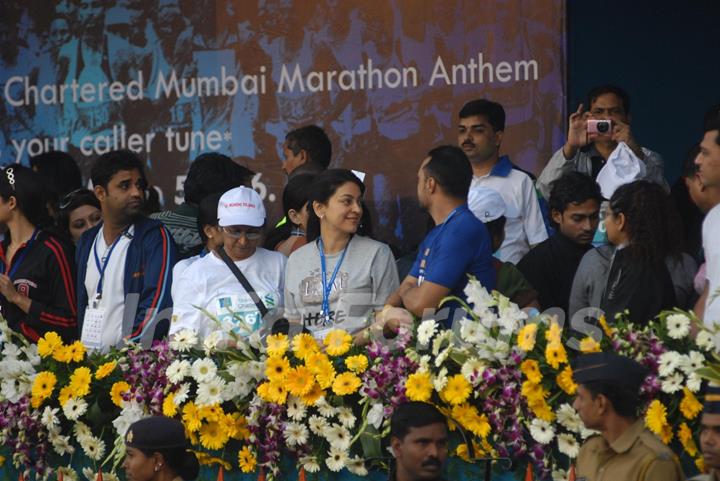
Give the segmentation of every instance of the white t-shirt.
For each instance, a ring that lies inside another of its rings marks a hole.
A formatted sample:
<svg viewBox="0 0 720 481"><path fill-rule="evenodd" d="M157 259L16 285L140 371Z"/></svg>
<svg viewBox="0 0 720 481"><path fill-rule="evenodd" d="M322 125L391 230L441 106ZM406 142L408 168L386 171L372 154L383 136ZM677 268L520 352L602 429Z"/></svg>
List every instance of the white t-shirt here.
<svg viewBox="0 0 720 481"><path fill-rule="evenodd" d="M706 274L709 285L708 297L706 302L703 320L705 325L711 326L720 324L720 205L716 205L706 216L702 226L703 236L703 245L706 262Z"/></svg>
<svg viewBox="0 0 720 481"><path fill-rule="evenodd" d="M208 254L204 254L203 256L197 255L184 259L178 261L173 268L172 278L174 281L171 286L171 295L173 299L180 299L177 295L177 290L180 284L177 281L186 269L192 265L196 261Z"/></svg>
<svg viewBox="0 0 720 481"><path fill-rule="evenodd" d="M175 281L176 287L173 291L173 313L170 331L171 335L185 329L190 329L196 332L201 340L222 327L200 309L203 309L220 321L224 330L232 329L240 335L247 335L263 326L261 316L255 304L227 265L213 253L194 261ZM260 248L251 257L235 263L257 293L269 311L280 309L283 305L284 279L286 257L280 253Z"/></svg>
<svg viewBox="0 0 720 481"><path fill-rule="evenodd" d="M502 176L489 174L481 177L474 176L471 185L471 189L478 186L490 188L498 192L506 203L506 209L505 240L495 255L502 261L517 264L530 249L530 245L538 244L548 238L547 231L542 216L539 204L532 180L527 174L511 167L507 176Z"/></svg>
<svg viewBox="0 0 720 481"><path fill-rule="evenodd" d="M134 226L130 227L127 234L122 234L110 253L112 244L108 245L103 238L104 225L98 232L88 257L86 273L84 284L88 297L88 308L96 307L104 311L101 341L102 350L106 350L121 343L123 336L123 322L125 302L124 281L125 268L127 253L134 231ZM103 279L102 295L96 306L95 302L100 276L100 272L96 259L96 255L101 267L105 262L109 253Z"/></svg>

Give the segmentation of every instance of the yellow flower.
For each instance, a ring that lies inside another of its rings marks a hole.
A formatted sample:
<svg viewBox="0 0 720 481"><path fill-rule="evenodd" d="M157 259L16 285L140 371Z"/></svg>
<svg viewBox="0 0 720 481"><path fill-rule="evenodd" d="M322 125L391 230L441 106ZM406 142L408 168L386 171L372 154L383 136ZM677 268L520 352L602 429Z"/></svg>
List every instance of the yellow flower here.
<svg viewBox="0 0 720 481"><path fill-rule="evenodd" d="M111 361L106 363L105 363L98 367L95 373L95 378L99 380L103 379L111 374L114 370L116 366L116 361Z"/></svg>
<svg viewBox="0 0 720 481"><path fill-rule="evenodd" d="M295 336L292 341L292 350L296 357L303 360L308 356L319 351L319 346L317 342L313 337L313 336L307 333L302 333Z"/></svg>
<svg viewBox="0 0 720 481"><path fill-rule="evenodd" d="M199 431L201 444L204 448L213 450L222 449L229 440L229 435L223 424L219 422L209 422L202 426Z"/></svg>
<svg viewBox="0 0 720 481"><path fill-rule="evenodd" d="M461 404L467 400L471 392L472 388L470 384L462 374L457 374L450 377L449 378L447 383L440 393L440 397L447 403L453 405Z"/></svg>
<svg viewBox="0 0 720 481"><path fill-rule="evenodd" d="M408 376L405 385L407 398L412 401L420 401L425 402L429 401L433 390L431 379L429 374L425 372L416 372Z"/></svg>
<svg viewBox="0 0 720 481"><path fill-rule="evenodd" d="M221 406L217 405L204 406L198 409L198 416L201 421L217 422L224 419L225 415L224 411Z"/></svg>
<svg viewBox="0 0 720 481"><path fill-rule="evenodd" d="M539 365L537 361L528 359L522 362L520 368L523 373L529 381L535 384L539 384L542 380L543 377L540 371Z"/></svg>
<svg viewBox="0 0 720 481"><path fill-rule="evenodd" d="M357 391L360 387L362 383L359 377L354 374L349 372L345 372L337 376L334 380L332 385L332 389L335 394L342 396L351 394Z"/></svg>
<svg viewBox="0 0 720 481"><path fill-rule="evenodd" d="M288 390L292 395L300 397L308 393L313 388L313 384L315 384L315 379L312 372L306 366L300 365L295 368L291 368L288 372L285 384L286 384Z"/></svg>
<svg viewBox="0 0 720 481"><path fill-rule="evenodd" d="M215 464L223 466L224 469L228 471L232 469L232 465L228 462L218 457L214 457L202 451L197 451L191 450L194 452L199 464L201 465L210 466Z"/></svg>
<svg viewBox="0 0 720 481"><path fill-rule="evenodd" d="M313 406L319 398L323 396L324 392L323 390L317 382L313 382L312 387L308 393L300 397L303 403L308 406Z"/></svg>
<svg viewBox="0 0 720 481"><path fill-rule="evenodd" d="M266 348L268 356L273 357L283 357L289 346L288 338L286 334L279 333L267 337L267 348Z"/></svg>
<svg viewBox="0 0 720 481"><path fill-rule="evenodd" d="M555 414L549 404L545 401L544 397L540 397L528 402L528 405L532 411L534 415L538 418L548 422L552 422L555 418Z"/></svg>
<svg viewBox="0 0 720 481"><path fill-rule="evenodd" d="M695 419L700 412L702 411L703 407L701 403L697 399L693 393L686 387L683 390L683 398L679 406L682 413L685 418L691 420Z"/></svg>
<svg viewBox="0 0 720 481"><path fill-rule="evenodd" d="M686 452L692 457L696 456L698 452L697 446L693 438L692 432L686 423L681 423L681 424L678 430L678 438Z"/></svg>
<svg viewBox="0 0 720 481"><path fill-rule="evenodd" d="M34 380L31 391L32 396L31 400L34 408L38 408L44 400L51 396L57 381L56 375L49 371L44 371L37 374Z"/></svg>
<svg viewBox="0 0 720 481"><path fill-rule="evenodd" d="M705 466L704 459L701 455L701 457L695 459L695 464L700 473L704 473L705 471Z"/></svg>
<svg viewBox="0 0 720 481"><path fill-rule="evenodd" d="M535 344L538 327L537 323L529 323L520 330L518 334L518 347L524 351L528 352L534 348Z"/></svg>
<svg viewBox="0 0 720 481"><path fill-rule="evenodd" d="M577 385L573 379L573 374L571 366L567 365L557 376L556 379L557 384L563 391L569 395L574 395L577 389Z"/></svg>
<svg viewBox="0 0 720 481"><path fill-rule="evenodd" d="M607 336L611 338L613 337L616 331L616 329L609 326L606 319L605 315L601 315L600 320L599 318L599 323L602 329Z"/></svg>
<svg viewBox="0 0 720 481"><path fill-rule="evenodd" d="M178 408L174 400L174 394L171 393L166 396L163 402L162 407L162 411L164 416L170 417L174 417L177 413Z"/></svg>
<svg viewBox="0 0 720 481"><path fill-rule="evenodd" d="M232 412L227 418L231 427L229 430L230 436L234 439L238 440L242 440L247 439L250 435L247 419L238 412Z"/></svg>
<svg viewBox="0 0 720 481"><path fill-rule="evenodd" d="M554 369L559 369L560 364L567 363L567 354L564 347L559 343L548 343L545 350L546 362Z"/></svg>
<svg viewBox="0 0 720 481"><path fill-rule="evenodd" d="M454 406L451 411L451 416L467 430L479 437L484 438L490 433L490 425L487 416L484 414L480 414L475 406L466 403L460 405Z"/></svg>
<svg viewBox="0 0 720 481"><path fill-rule="evenodd" d="M664 425L662 429L662 432L660 433L660 437L664 444L669 445L669 444L672 439L674 434L673 433L672 427L668 425Z"/></svg>
<svg viewBox="0 0 720 481"><path fill-rule="evenodd" d="M580 349L582 353L586 353L601 352L601 348L599 343L591 337L588 336L581 340L580 345Z"/></svg>
<svg viewBox="0 0 720 481"><path fill-rule="evenodd" d="M268 379L272 381L284 382L287 376L290 369L290 365L288 359L284 357L279 358L271 358L267 359L266 364L265 374Z"/></svg>
<svg viewBox="0 0 720 481"><path fill-rule="evenodd" d="M112 387L110 392L111 398L114 404L119 407L122 407L123 400L122 395L130 390L131 386L127 382L123 381L119 381L114 383Z"/></svg>
<svg viewBox="0 0 720 481"><path fill-rule="evenodd" d="M257 463L256 456L248 446L243 446L243 448L239 451L238 456L238 462L239 466L243 473L250 473L254 471Z"/></svg>
<svg viewBox="0 0 720 481"><path fill-rule="evenodd" d="M322 389L326 389L331 386L336 373L332 363L326 355L321 353L310 354L306 359L306 365L315 376L318 383Z"/></svg>
<svg viewBox="0 0 720 481"><path fill-rule="evenodd" d="M521 387L521 394L527 398L529 402L537 400L544 400L547 394L541 385L537 383L533 383L532 381L524 381Z"/></svg>
<svg viewBox="0 0 720 481"><path fill-rule="evenodd" d="M354 372L358 374L363 373L367 369L368 365L368 358L364 355L354 355L356 356L351 356L345 359L345 365L349 370Z"/></svg>
<svg viewBox="0 0 720 481"><path fill-rule="evenodd" d="M71 362L72 358L72 354L68 346L62 346L62 345L55 348L52 354L53 359L59 362L63 363L67 363Z"/></svg>
<svg viewBox="0 0 720 481"><path fill-rule="evenodd" d="M287 391L283 384L274 382L266 382L257 387L257 393L263 400L269 403L284 404L287 398Z"/></svg>
<svg viewBox="0 0 720 481"><path fill-rule="evenodd" d="M75 362L81 362L84 358L86 351L84 346L81 341L76 341L67 347L68 349L68 354L71 360Z"/></svg>
<svg viewBox="0 0 720 481"><path fill-rule="evenodd" d="M56 349L63 346L62 340L58 334L54 331L50 331L45 334L45 336L39 339L37 344L38 348L38 354L43 358L53 355Z"/></svg>
<svg viewBox="0 0 720 481"><path fill-rule="evenodd" d="M64 386L60 391L58 395L58 401L61 407L65 405L66 402L70 399L74 397L73 394L72 389L68 386Z"/></svg>
<svg viewBox="0 0 720 481"><path fill-rule="evenodd" d="M561 328L557 322L551 322L549 329L545 333L546 340L551 344L561 344L561 336L562 332Z"/></svg>
<svg viewBox="0 0 720 481"><path fill-rule="evenodd" d="M344 330L338 329L334 329L328 333L322 343L326 346L326 352L331 356L340 356L346 353L350 348L352 344L352 336Z"/></svg>
<svg viewBox="0 0 720 481"><path fill-rule="evenodd" d="M90 393L90 384L92 377L91 371L87 366L77 367L70 377L70 381L69 385L72 390L75 397L83 397Z"/></svg>
<svg viewBox="0 0 720 481"><path fill-rule="evenodd" d="M1 468L4 464L6 460L5 456L1 456L0 454L0 466Z"/></svg>
<svg viewBox="0 0 720 481"><path fill-rule="evenodd" d="M202 424L197 406L191 401L183 406L182 413L182 420L185 427L191 434L199 430Z"/></svg>
<svg viewBox="0 0 720 481"><path fill-rule="evenodd" d="M646 413L645 420L646 426L654 433L661 436L663 432L663 428L667 425L667 411L665 406L658 400L653 400L650 404Z"/></svg>
<svg viewBox="0 0 720 481"><path fill-rule="evenodd" d="M460 458L466 462L470 462L471 461L469 456L468 445L463 443L458 445L455 452L456 456Z"/></svg>

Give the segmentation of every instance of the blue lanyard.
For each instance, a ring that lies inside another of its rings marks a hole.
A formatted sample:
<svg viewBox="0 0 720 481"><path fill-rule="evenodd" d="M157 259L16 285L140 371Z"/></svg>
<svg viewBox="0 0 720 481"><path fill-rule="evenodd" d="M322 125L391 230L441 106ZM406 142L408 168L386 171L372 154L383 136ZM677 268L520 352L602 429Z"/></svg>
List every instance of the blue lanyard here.
<svg viewBox="0 0 720 481"><path fill-rule="evenodd" d="M113 242L109 248L102 264L97 253L97 241L100 236L102 236L102 230L101 228L94 242L93 251L95 262L100 275L99 278L96 295L96 300L100 300L102 296L103 284L105 271L109 262L112 252L119 241L128 231L127 227Z"/></svg>
<svg viewBox="0 0 720 481"><path fill-rule="evenodd" d="M445 220L440 226L437 234L434 238L431 246L425 248L421 261L419 265L419 270L417 282L418 287L424 282L425 275L425 271L427 267L427 259L431 252L436 246L445 228L449 222L460 210L460 209L466 205L462 205L455 208L448 216Z"/></svg>
<svg viewBox="0 0 720 481"><path fill-rule="evenodd" d="M321 314L324 318L324 325L330 324L330 315L329 300L330 294L340 267L343 262L345 256L351 240L349 240L342 253L340 258L336 264L329 282L328 284L327 275L326 263L322 240L320 237L318 244L321 262L321 276L323 292L322 303L322 310Z"/></svg>
<svg viewBox="0 0 720 481"><path fill-rule="evenodd" d="M7 276L12 279L14 275L17 271L23 262L27 254L35 240L39 232L39 229L35 229L31 237L28 241L24 246L22 251L19 256L12 265L12 266ZM0 269L0 274L4 274L6 270L6 266L4 262Z"/></svg>

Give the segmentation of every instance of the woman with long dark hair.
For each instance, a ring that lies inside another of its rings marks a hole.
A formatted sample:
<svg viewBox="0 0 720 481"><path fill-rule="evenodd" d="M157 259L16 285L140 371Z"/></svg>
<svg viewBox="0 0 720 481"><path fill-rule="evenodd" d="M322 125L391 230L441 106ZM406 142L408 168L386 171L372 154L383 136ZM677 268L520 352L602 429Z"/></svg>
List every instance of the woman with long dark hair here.
<svg viewBox="0 0 720 481"><path fill-rule="evenodd" d="M264 245L266 249L278 251L287 256L307 243L306 232L309 215L308 210L308 200L311 186L315 177L311 174L300 174L291 178L283 190L282 201L283 206L284 222L278 226L268 235Z"/></svg>
<svg viewBox="0 0 720 481"><path fill-rule="evenodd" d="M69 193L60 199L57 206L56 221L56 225L59 234L76 244L83 233L98 224L102 219L102 215L99 201L93 192L87 189L80 189Z"/></svg>
<svg viewBox="0 0 720 481"><path fill-rule="evenodd" d="M77 339L77 318L74 280L75 276L74 256L72 247L44 230L50 225L50 218L46 208L46 201L40 177L25 166L13 165L0 172L0 222L8 228L0 248L0 303L2 314L11 328L22 333L34 343L48 331L55 331L67 341Z"/></svg>
<svg viewBox="0 0 720 481"><path fill-rule="evenodd" d="M352 333L362 331L373 319L374 313L382 308L390 294L396 290L399 283L393 255L387 245L357 234L363 213L362 198L365 188L361 181L348 169L331 169L317 175L311 187L309 199L308 244L295 251L289 258L286 270L285 297L286 318L292 323L300 324L317 338L321 340L330 329L339 328Z"/></svg>

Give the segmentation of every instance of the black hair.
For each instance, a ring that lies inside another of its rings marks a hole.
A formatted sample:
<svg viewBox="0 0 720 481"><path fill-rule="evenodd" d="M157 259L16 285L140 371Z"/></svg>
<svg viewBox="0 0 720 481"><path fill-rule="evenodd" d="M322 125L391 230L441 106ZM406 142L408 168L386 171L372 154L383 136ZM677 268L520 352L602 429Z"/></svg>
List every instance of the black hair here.
<svg viewBox="0 0 720 481"><path fill-rule="evenodd" d="M308 198L308 211L309 215L308 228L306 235L309 243L313 241L320 236L320 220L312 207L313 202L318 202L325 205L341 186L349 182L356 184L363 195L365 191L365 187L358 177L349 170L345 169L329 169L317 175L314 180L311 186Z"/></svg>
<svg viewBox="0 0 720 481"><path fill-rule="evenodd" d="M395 437L401 440L408 434L411 428L419 428L440 423L446 425L447 421L446 417L434 406L427 403L416 401L411 401L398 405L395 409L391 418L391 423L390 436Z"/></svg>
<svg viewBox="0 0 720 481"><path fill-rule="evenodd" d="M139 157L134 153L128 150L117 150L103 154L96 159L91 168L91 179L94 186L100 186L107 189L108 184L114 175L121 171L128 171L137 170L140 174L142 179L146 181L143 164Z"/></svg>
<svg viewBox="0 0 720 481"><path fill-rule="evenodd" d="M218 226L218 207L219 201L223 194L224 193L215 193L209 195L200 201L197 222L197 228L203 244L204 246L208 240L203 228L206 225Z"/></svg>
<svg viewBox="0 0 720 481"><path fill-rule="evenodd" d="M219 153L212 152L199 155L192 163L188 172L184 185L184 197L186 202L198 205L204 197L216 193L223 193L240 186L251 187L251 182L255 172L237 163L227 156Z"/></svg>
<svg viewBox="0 0 720 481"><path fill-rule="evenodd" d="M506 115L504 109L501 104L485 99L478 99L467 102L459 112L459 118L462 119L474 116L481 116L485 117L492 127L495 132L504 131L505 127Z"/></svg>
<svg viewBox="0 0 720 481"><path fill-rule="evenodd" d="M587 109L591 109L592 104L602 95L610 93L616 95L621 101L626 116L630 113L630 98L626 91L618 86L610 84L606 84L594 87L587 93Z"/></svg>
<svg viewBox="0 0 720 481"><path fill-rule="evenodd" d="M716 116L715 118L707 122L705 125L704 131L705 133L714 131L718 131L715 140L716 144L720 145L720 116Z"/></svg>
<svg viewBox="0 0 720 481"><path fill-rule="evenodd" d="M286 136L287 147L297 156L302 149L306 151L309 158L309 162L321 166L323 170L328 168L332 157L332 145L327 135L323 129L315 125L309 125L290 131Z"/></svg>
<svg viewBox="0 0 720 481"><path fill-rule="evenodd" d="M274 250L277 244L289 238L293 230L296 226L291 222L289 214L290 210L300 211L308 202L311 187L316 175L312 174L299 174L290 178L283 191L282 197L283 213L285 217L285 222L280 226L275 228L266 238L264 245L265 249Z"/></svg>
<svg viewBox="0 0 720 481"><path fill-rule="evenodd" d="M44 228L51 226L51 219L47 207L47 192L40 176L29 168L18 164L14 164L5 168L0 174L0 196L6 203L11 197L15 197L17 208L28 221L36 227Z"/></svg>
<svg viewBox="0 0 720 481"><path fill-rule="evenodd" d="M605 396L611 403L616 413L620 416L628 418L636 418L640 407L639 386L631 387L600 381L593 381L582 384L591 393L593 400L599 395Z"/></svg>
<svg viewBox="0 0 720 481"><path fill-rule="evenodd" d="M491 221L483 223L485 226L489 233L492 245L493 251L499 249L500 245L495 248L495 240L501 238L500 235L504 236L505 234L506 217L503 215Z"/></svg>
<svg viewBox="0 0 720 481"><path fill-rule="evenodd" d="M684 159L682 166L682 177L693 177L697 175L698 171L698 167L695 160L699 154L701 149L699 144L696 144L689 150Z"/></svg>
<svg viewBox="0 0 720 481"><path fill-rule="evenodd" d="M591 177L585 174L578 172L569 172L551 183L551 190L548 203L550 209L561 213L565 211L570 204L580 204L590 200L594 200L602 204L603 198L600 187L596 181Z"/></svg>
<svg viewBox="0 0 720 481"><path fill-rule="evenodd" d="M610 200L609 208L613 215L624 214L627 233L630 243L628 247L631 256L638 261L654 264L662 264L667 256L671 255L678 256L681 249L682 240L678 229L672 228L676 223L673 218L677 216L668 196L660 185L644 180L639 180L621 186L615 191Z"/></svg>
<svg viewBox="0 0 720 481"><path fill-rule="evenodd" d="M38 173L46 184L49 193L52 197L51 201L83 187L81 172L76 162L72 156L65 152L59 151L51 151L29 158L31 168Z"/></svg>
<svg viewBox="0 0 720 481"><path fill-rule="evenodd" d="M186 448L172 448L170 449L139 449L145 456L149 457L156 453L162 454L166 464L172 471L185 481L190 481L195 479L199 476L200 466L195 454Z"/></svg>
<svg viewBox="0 0 720 481"><path fill-rule="evenodd" d="M70 214L76 209L83 206L88 205L96 208L101 209L100 203L94 193L87 189L79 189L65 195L64 197L60 198L57 205L55 223L58 233L68 240L71 239L69 228L69 224Z"/></svg>
<svg viewBox="0 0 720 481"><path fill-rule="evenodd" d="M709 109L705 112L703 119L703 124L704 128L714 121L720 118L720 104L715 104Z"/></svg>
<svg viewBox="0 0 720 481"><path fill-rule="evenodd" d="M468 195L469 190L473 175L472 167L466 155L458 146L445 145L434 148L427 153L430 159L424 166L424 170L427 177L432 177L442 189L445 194L460 199L466 200Z"/></svg>

